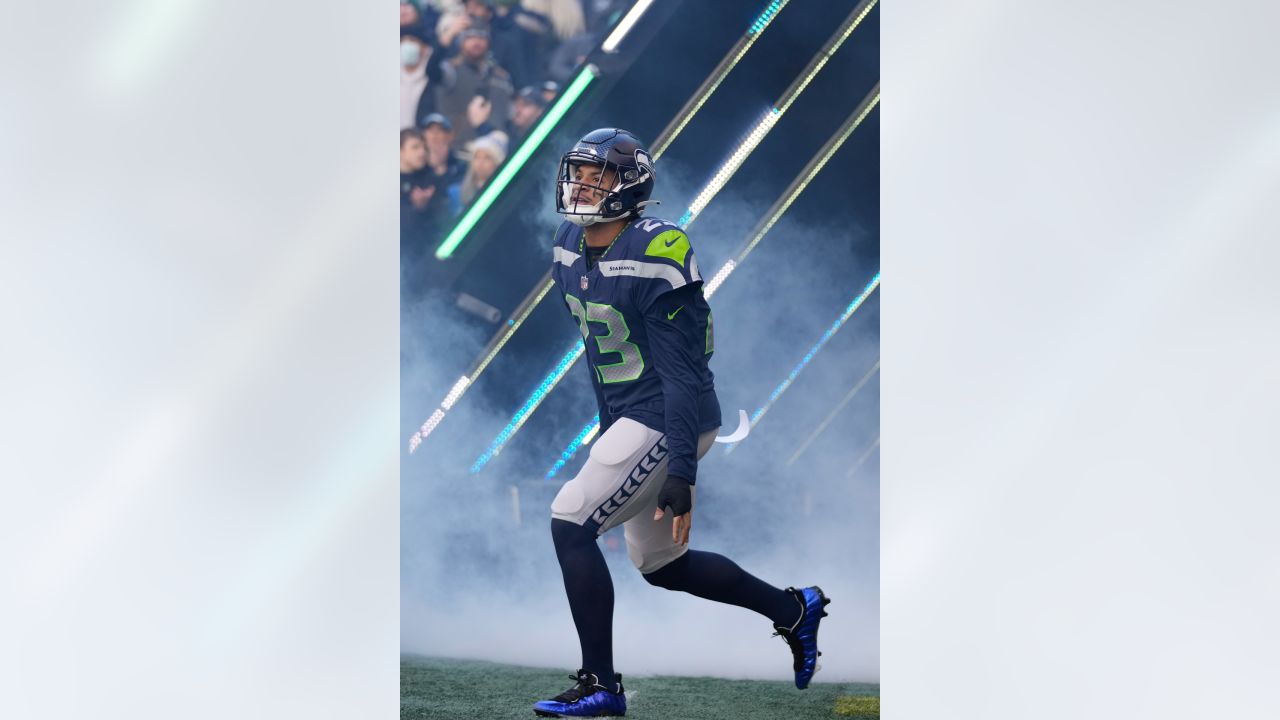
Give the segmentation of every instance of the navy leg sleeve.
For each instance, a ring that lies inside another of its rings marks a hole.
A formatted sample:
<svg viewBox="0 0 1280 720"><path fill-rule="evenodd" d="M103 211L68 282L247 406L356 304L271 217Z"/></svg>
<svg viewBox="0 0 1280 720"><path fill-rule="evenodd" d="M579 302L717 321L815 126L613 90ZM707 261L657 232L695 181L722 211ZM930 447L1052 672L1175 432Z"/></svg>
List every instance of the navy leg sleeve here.
<svg viewBox="0 0 1280 720"><path fill-rule="evenodd" d="M608 568L598 544L595 528L582 526L558 518L551 521L551 531L573 619L579 636L582 654L582 668L597 675L603 685L612 683L614 676L612 661L612 617L614 602L614 592Z"/></svg>
<svg viewBox="0 0 1280 720"><path fill-rule="evenodd" d="M792 594L770 585L742 570L736 563L721 555L704 551L688 550L684 555L656 571L643 575L649 583L666 589L686 592L702 598L747 608L767 617L777 625L791 626L800 616L800 605Z"/></svg>

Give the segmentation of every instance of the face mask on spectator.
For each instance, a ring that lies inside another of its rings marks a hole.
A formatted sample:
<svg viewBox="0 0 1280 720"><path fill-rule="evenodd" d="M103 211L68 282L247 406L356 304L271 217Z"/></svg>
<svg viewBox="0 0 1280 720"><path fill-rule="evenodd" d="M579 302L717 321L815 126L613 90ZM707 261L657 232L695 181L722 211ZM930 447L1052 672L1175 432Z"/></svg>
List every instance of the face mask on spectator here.
<svg viewBox="0 0 1280 720"><path fill-rule="evenodd" d="M421 58L421 54L422 50L420 44L410 41L403 41L400 45L402 65L406 67L412 67L417 65Z"/></svg>

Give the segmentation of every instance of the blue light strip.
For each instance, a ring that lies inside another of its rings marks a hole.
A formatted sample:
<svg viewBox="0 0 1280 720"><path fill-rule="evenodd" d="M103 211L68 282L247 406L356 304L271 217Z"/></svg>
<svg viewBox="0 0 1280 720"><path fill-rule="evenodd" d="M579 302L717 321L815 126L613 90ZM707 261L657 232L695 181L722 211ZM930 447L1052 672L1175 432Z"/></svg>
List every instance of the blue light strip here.
<svg viewBox="0 0 1280 720"><path fill-rule="evenodd" d="M772 18L782 7L786 2L783 0L773 0L762 12L760 16L753 22L748 31L751 35L761 32L768 24Z"/></svg>
<svg viewBox="0 0 1280 720"><path fill-rule="evenodd" d="M509 422L492 442L486 451L478 458L470 469L470 473L478 473L492 458L497 456L509 438L518 430L544 397L558 382L572 365L584 351L584 347L579 340L562 358L553 370L534 391Z"/></svg>
<svg viewBox="0 0 1280 720"><path fill-rule="evenodd" d="M788 389L804 368L822 348L838 331L879 285L881 280L881 275L878 271L873 278L856 298L849 304L841 315L804 356L788 375L773 391L766 402L750 416L750 424L753 428L781 395ZM726 452L731 451L736 444L729 444L726 448Z"/></svg>
<svg viewBox="0 0 1280 720"><path fill-rule="evenodd" d="M599 415L596 414L566 448L549 471L545 474L545 479L552 479L576 453L579 448L585 443L588 437L594 434L599 423Z"/></svg>

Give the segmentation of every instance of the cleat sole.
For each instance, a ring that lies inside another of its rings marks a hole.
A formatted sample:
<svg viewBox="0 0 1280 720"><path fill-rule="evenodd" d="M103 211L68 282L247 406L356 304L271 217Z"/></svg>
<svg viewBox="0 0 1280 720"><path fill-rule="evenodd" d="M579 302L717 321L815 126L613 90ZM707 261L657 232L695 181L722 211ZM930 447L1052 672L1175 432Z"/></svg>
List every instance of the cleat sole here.
<svg viewBox="0 0 1280 720"><path fill-rule="evenodd" d="M534 708L535 715L539 717L560 718L569 718L574 716L566 715L550 711L543 710ZM605 711L587 717L625 717L625 713L621 714L616 714Z"/></svg>
<svg viewBox="0 0 1280 720"><path fill-rule="evenodd" d="M561 718L569 718L574 716L565 715L549 711L535 709L534 712L537 717ZM602 712L586 717L625 717L625 714L615 714L607 712Z"/></svg>

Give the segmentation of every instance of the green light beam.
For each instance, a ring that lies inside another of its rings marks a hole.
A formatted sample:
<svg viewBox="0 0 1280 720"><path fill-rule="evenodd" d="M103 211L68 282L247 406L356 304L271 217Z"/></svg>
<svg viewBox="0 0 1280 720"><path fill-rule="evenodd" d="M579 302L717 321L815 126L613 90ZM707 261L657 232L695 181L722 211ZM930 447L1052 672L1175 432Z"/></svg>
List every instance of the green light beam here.
<svg viewBox="0 0 1280 720"><path fill-rule="evenodd" d="M553 128L582 94L590 83L598 76L598 69L593 65L586 65L555 104L542 118L514 155L510 158L437 249L435 254L438 259L444 260L449 258L463 240L528 160Z"/></svg>

